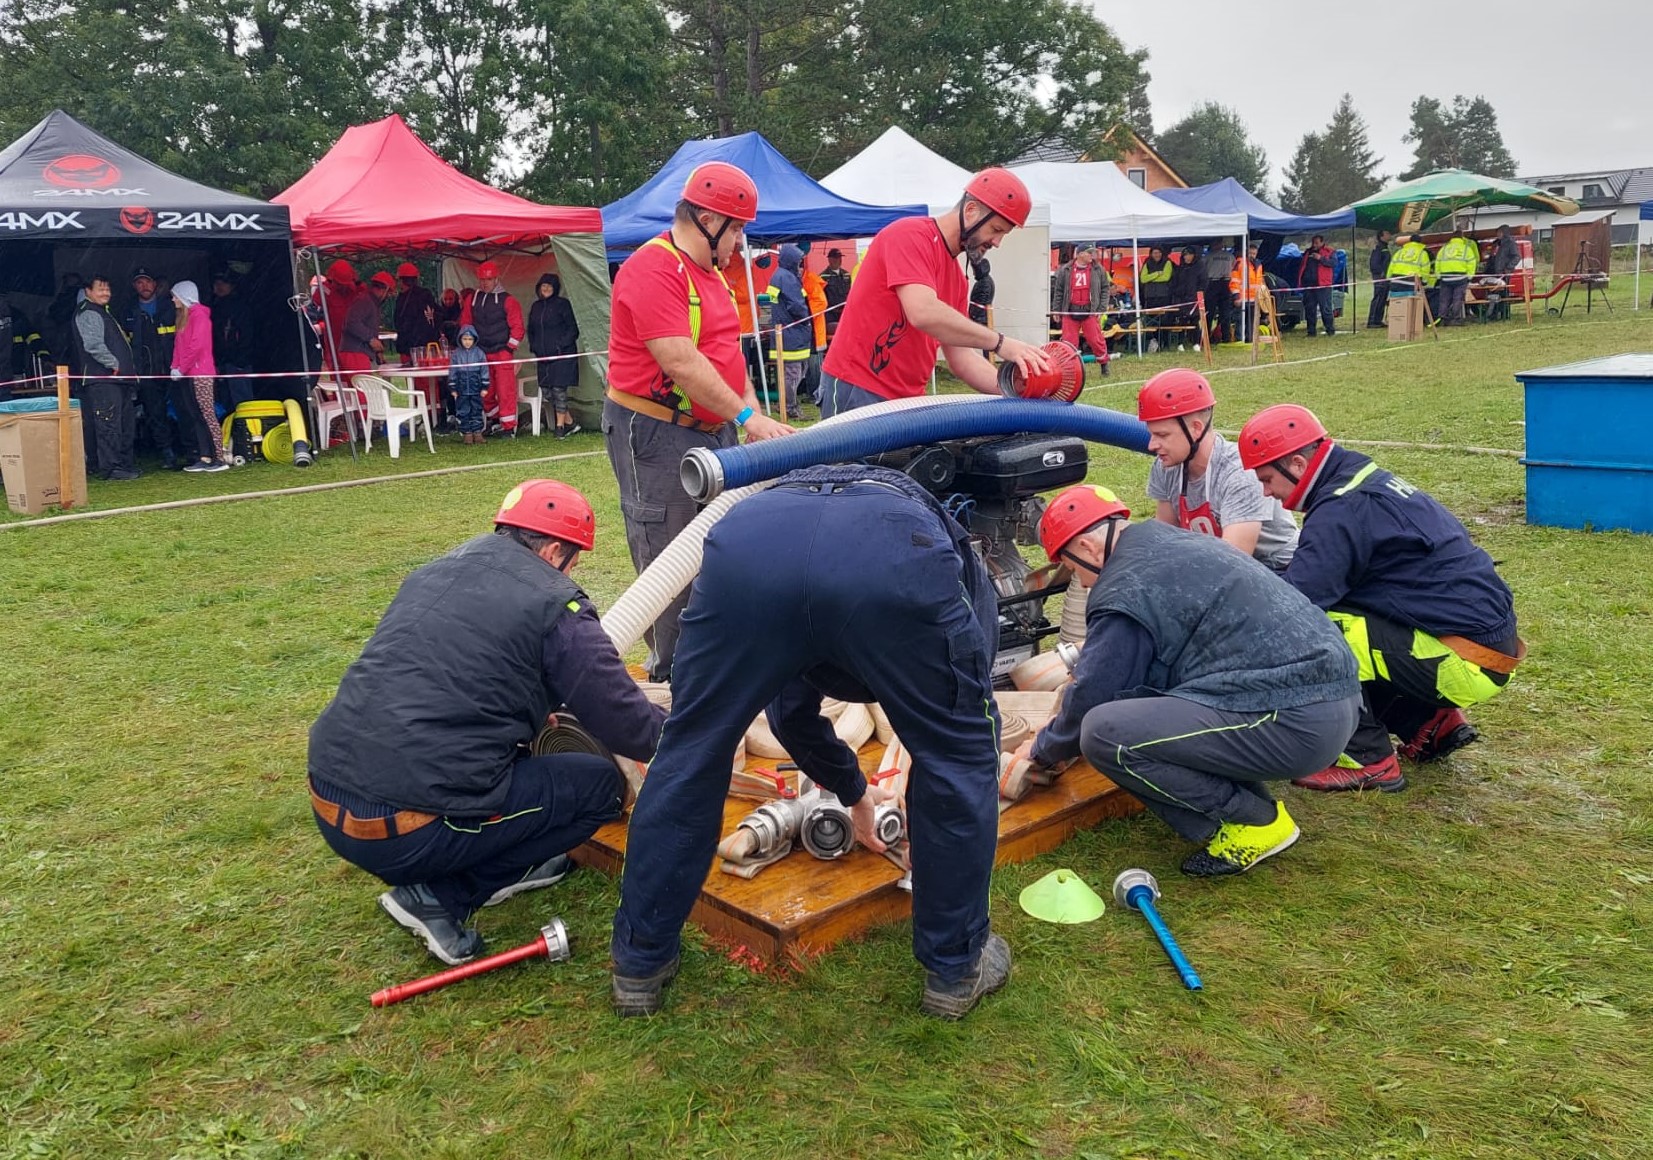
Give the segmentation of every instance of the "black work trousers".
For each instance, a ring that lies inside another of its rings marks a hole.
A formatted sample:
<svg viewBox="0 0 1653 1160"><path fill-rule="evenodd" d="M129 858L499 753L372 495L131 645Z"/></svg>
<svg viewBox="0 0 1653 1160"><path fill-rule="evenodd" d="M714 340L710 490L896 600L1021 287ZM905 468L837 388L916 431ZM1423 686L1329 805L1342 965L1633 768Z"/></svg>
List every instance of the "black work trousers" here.
<svg viewBox="0 0 1653 1160"><path fill-rule="evenodd" d="M136 428L135 391L127 382L113 379L91 379L84 388L85 398L90 405L98 473L106 476L114 470L135 470L134 445Z"/></svg>
<svg viewBox="0 0 1653 1160"><path fill-rule="evenodd" d="M520 758L512 769L510 791L498 815L486 818L442 817L406 834L375 840L354 838L312 812L325 841L339 856L393 886L424 884L460 924L498 890L521 880L529 871L585 842L602 824L620 817L625 783L612 761L584 753ZM354 800L318 778L311 785L322 799L344 804L359 818L394 815L395 807L367 805Z"/></svg>
<svg viewBox="0 0 1653 1160"><path fill-rule="evenodd" d="M628 976L647 976L672 961L718 843L735 748L758 712L774 702L773 720L794 743L802 741L801 764L829 742L800 719L802 676L818 687L856 686L881 704L913 759L908 795L913 885L913 950L919 962L948 982L969 972L989 934L987 895L998 830L998 718L991 694L991 659L985 634L965 595L961 563L937 514L885 486L858 482L833 490L783 486L751 496L712 527L686 612L674 669L674 706L629 823L627 859L611 948L617 970ZM829 777L848 770L841 756Z"/></svg>

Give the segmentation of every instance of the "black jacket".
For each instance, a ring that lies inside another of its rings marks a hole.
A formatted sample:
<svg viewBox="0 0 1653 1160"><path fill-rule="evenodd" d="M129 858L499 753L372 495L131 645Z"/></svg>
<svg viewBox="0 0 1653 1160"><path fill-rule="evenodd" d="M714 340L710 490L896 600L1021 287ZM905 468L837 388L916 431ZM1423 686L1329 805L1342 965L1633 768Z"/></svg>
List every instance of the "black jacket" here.
<svg viewBox="0 0 1653 1160"><path fill-rule="evenodd" d="M584 595L571 579L510 538L484 533L409 575L360 656L347 670L334 699L310 729L308 768L314 777L386 805L463 817L492 816L504 803L516 761L562 698L543 666L547 638L563 617L579 613ZM590 664L621 665L612 651L589 659Z"/></svg>
<svg viewBox="0 0 1653 1160"><path fill-rule="evenodd" d="M169 298L158 298L153 318L136 299L128 309L124 325L131 337L130 342L137 374L167 376L170 371L177 324L175 308Z"/></svg>
<svg viewBox="0 0 1653 1160"><path fill-rule="evenodd" d="M1335 445L1327 454L1308 490L1298 547L1283 577L1321 608L1345 607L1373 613L1435 636L1459 635L1513 655L1517 627L1512 595L1487 553L1472 542L1465 527L1432 496L1373 464L1368 457Z"/></svg>
<svg viewBox="0 0 1653 1160"><path fill-rule="evenodd" d="M409 354L422 350L427 344L437 342L440 335L436 321L436 303L432 291L416 283L411 289L404 288L396 298L393 315L397 338L397 348L400 353ZM430 311L431 319L427 321L426 310Z"/></svg>
<svg viewBox="0 0 1653 1160"><path fill-rule="evenodd" d="M1382 281L1387 279L1391 252L1387 242L1377 243L1369 259L1368 265L1370 274L1374 279Z"/></svg>
<svg viewBox="0 0 1653 1160"><path fill-rule="evenodd" d="M558 294L535 299L530 308L527 326L527 336L530 348L536 357L576 354L579 331L571 303ZM572 387L578 382L579 359L562 359L554 362L534 364L538 367L540 384L547 386Z"/></svg>

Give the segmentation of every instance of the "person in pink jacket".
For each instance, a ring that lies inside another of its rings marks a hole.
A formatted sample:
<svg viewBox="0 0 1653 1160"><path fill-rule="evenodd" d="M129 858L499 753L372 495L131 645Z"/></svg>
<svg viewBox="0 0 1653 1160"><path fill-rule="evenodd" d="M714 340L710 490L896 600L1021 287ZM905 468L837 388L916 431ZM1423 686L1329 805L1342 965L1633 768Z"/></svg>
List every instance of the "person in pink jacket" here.
<svg viewBox="0 0 1653 1160"><path fill-rule="evenodd" d="M214 385L216 373L212 344L212 326L209 309L201 303L195 282L184 280L173 284L172 293L178 320L173 350L171 402L188 442L194 445L194 460L182 469L187 472L220 472L228 469L222 444L222 433L214 407Z"/></svg>

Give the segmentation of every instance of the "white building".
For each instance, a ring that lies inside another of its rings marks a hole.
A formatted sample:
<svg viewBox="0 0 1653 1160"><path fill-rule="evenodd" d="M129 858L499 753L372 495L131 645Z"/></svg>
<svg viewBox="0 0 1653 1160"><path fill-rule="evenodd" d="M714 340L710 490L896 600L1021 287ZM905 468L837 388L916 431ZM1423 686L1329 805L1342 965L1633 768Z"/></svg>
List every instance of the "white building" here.
<svg viewBox="0 0 1653 1160"><path fill-rule="evenodd" d="M1540 241L1548 240L1551 227L1558 221L1591 222L1611 213L1613 220L1613 245L1631 245L1636 243L1640 204L1653 199L1653 167L1618 170L1522 177L1516 179L1526 184L1571 198L1580 205L1580 213L1572 219L1510 207L1482 207L1476 211L1476 225L1481 228L1503 224L1534 226Z"/></svg>

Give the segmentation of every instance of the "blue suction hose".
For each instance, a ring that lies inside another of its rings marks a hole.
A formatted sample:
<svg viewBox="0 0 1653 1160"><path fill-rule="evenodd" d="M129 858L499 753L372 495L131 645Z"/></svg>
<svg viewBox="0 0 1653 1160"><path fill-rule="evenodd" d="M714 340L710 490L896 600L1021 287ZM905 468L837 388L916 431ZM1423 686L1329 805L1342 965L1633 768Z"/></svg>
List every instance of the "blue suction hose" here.
<svg viewBox="0 0 1653 1160"><path fill-rule="evenodd" d="M1133 416L1084 404L1063 404L1050 401L984 398L978 402L924 405L850 422L824 424L785 438L713 450L702 448L690 449L679 468L685 490L699 502L707 503L722 491L772 479L798 469L825 463L845 462L917 445L976 436L999 436L1026 433L1065 434L1146 454L1149 438L1145 425Z"/></svg>

